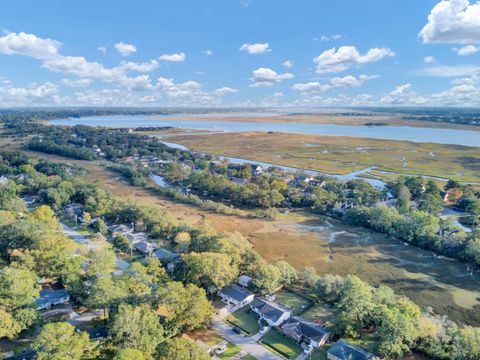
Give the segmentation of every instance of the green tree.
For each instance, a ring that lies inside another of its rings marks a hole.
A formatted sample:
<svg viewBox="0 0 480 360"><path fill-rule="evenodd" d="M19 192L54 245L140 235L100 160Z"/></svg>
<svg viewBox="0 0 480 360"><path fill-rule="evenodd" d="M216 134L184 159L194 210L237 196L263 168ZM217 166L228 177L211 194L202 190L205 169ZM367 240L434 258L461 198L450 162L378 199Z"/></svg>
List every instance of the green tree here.
<svg viewBox="0 0 480 360"><path fill-rule="evenodd" d="M112 337L112 341L118 346L122 348L129 348L138 350L149 354L153 354L160 343L164 341L164 331L159 321L158 316L154 310L146 306L137 306L122 304L118 307L118 311L113 318L109 326L109 333Z"/></svg>
<svg viewBox="0 0 480 360"><path fill-rule="evenodd" d="M126 253L128 252L131 256L133 249L133 245L124 234L117 234L112 240L112 244L115 250L121 252Z"/></svg>
<svg viewBox="0 0 480 360"><path fill-rule="evenodd" d="M204 290L192 284L184 285L179 282L169 282L163 286L158 288L156 292L156 303L158 304L159 310L163 315L162 323L166 331L169 336L174 336L186 331L191 331L209 325L213 316L213 309L211 304L208 300Z"/></svg>
<svg viewBox="0 0 480 360"><path fill-rule="evenodd" d="M144 353L143 352L136 349L126 348L128 349L123 349L119 350L113 359L114 360L147 360Z"/></svg>
<svg viewBox="0 0 480 360"><path fill-rule="evenodd" d="M319 279L319 277L316 272L315 268L311 267L306 267L300 271L299 275L299 279L303 286L311 288L315 287Z"/></svg>
<svg viewBox="0 0 480 360"><path fill-rule="evenodd" d="M218 289L223 287L234 281L238 274L238 270L237 266L233 264L230 256L224 254L208 252L202 253L194 253L186 254L182 256L185 262L187 270L186 273L186 280L203 287L209 292L213 293Z"/></svg>
<svg viewBox="0 0 480 360"><path fill-rule="evenodd" d="M87 333L83 332L79 334L75 332L75 327L65 322L49 323L45 325L35 340L32 347L37 351L37 360L56 360L73 359L71 360L81 359L82 357L92 346Z"/></svg>
<svg viewBox="0 0 480 360"><path fill-rule="evenodd" d="M280 279L280 283L283 285L287 285L288 286L293 284L298 281L298 273L296 269L287 262L282 260L275 262L274 266L279 270L281 275Z"/></svg>
<svg viewBox="0 0 480 360"><path fill-rule="evenodd" d="M88 296L86 299L86 305L91 309L95 309L102 308L104 312L104 317L108 317L108 308L118 303L128 296L128 290L125 284L120 281L115 281L110 277L106 277L102 278L97 278L93 280Z"/></svg>
<svg viewBox="0 0 480 360"><path fill-rule="evenodd" d="M258 291L262 294L266 294L271 293L278 289L280 285L281 281L281 272L275 265L264 263L255 270L252 275L253 284Z"/></svg>
<svg viewBox="0 0 480 360"><path fill-rule="evenodd" d="M190 340L176 337L168 340L160 347L157 355L155 360L171 360L175 359L188 360L209 360L210 358L205 351L196 343Z"/></svg>
<svg viewBox="0 0 480 360"><path fill-rule="evenodd" d="M179 232L175 237L174 241L175 245L176 251L182 253L188 252L191 242L191 237L189 233L187 232Z"/></svg>
<svg viewBox="0 0 480 360"><path fill-rule="evenodd" d="M363 328L366 322L367 317L372 310L374 303L373 304L372 288L357 277L349 274L345 279L339 300L336 305L340 312L339 316L337 318L335 326L337 330L340 334L354 336L360 336Z"/></svg>
<svg viewBox="0 0 480 360"><path fill-rule="evenodd" d="M92 224L92 228L98 233L102 234L103 235L107 235L108 231L108 229L107 225L103 219L101 218L97 218L95 222Z"/></svg>
<svg viewBox="0 0 480 360"><path fill-rule="evenodd" d="M39 296L38 277L31 271L23 268L5 267L0 272L0 305L13 309L21 307L30 306L33 304L35 299Z"/></svg>

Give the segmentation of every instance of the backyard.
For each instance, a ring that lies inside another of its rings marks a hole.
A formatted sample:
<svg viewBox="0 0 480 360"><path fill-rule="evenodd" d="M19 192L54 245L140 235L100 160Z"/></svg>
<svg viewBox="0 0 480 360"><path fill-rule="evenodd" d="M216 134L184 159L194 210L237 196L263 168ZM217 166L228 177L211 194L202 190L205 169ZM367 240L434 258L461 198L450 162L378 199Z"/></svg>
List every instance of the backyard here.
<svg viewBox="0 0 480 360"><path fill-rule="evenodd" d="M282 290L276 293L276 302L280 304L286 305L294 310L292 312L294 316L298 315L304 312L313 305L311 301L291 291L286 289L282 289Z"/></svg>

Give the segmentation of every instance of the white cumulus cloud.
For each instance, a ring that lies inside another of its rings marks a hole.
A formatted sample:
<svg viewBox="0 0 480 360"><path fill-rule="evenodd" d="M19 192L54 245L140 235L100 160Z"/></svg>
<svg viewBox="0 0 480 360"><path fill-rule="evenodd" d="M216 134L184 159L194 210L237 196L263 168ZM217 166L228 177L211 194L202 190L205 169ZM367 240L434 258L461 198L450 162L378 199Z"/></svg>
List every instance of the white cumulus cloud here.
<svg viewBox="0 0 480 360"><path fill-rule="evenodd" d="M479 51L480 51L480 47L478 47L474 45L467 45L460 48L454 48L453 50L460 56L469 56L474 54Z"/></svg>
<svg viewBox="0 0 480 360"><path fill-rule="evenodd" d="M246 53L253 54L262 54L267 53L271 51L271 49L268 43L256 43L252 44L248 43L244 43L239 49L241 51L248 52Z"/></svg>
<svg viewBox="0 0 480 360"><path fill-rule="evenodd" d="M175 53L173 54L164 54L159 57L159 60L170 62L181 62L185 61L186 57L185 53Z"/></svg>
<svg viewBox="0 0 480 360"><path fill-rule="evenodd" d="M237 93L238 91L238 90L228 87L223 87L216 89L214 92L215 95L220 96L224 96L228 94Z"/></svg>
<svg viewBox="0 0 480 360"><path fill-rule="evenodd" d="M435 5L428 17L428 21L418 35L424 43L480 43L480 2L476 2L472 3L468 0L443 0Z"/></svg>
<svg viewBox="0 0 480 360"><path fill-rule="evenodd" d="M416 74L424 76L441 77L455 77L470 76L476 74L480 72L480 66L474 65L456 65L452 66L444 65L437 65L439 66L434 66L423 68L416 72Z"/></svg>
<svg viewBox="0 0 480 360"><path fill-rule="evenodd" d="M434 63L436 62L435 58L431 56L425 56L427 57L423 57L425 58L423 59L425 63L429 64Z"/></svg>
<svg viewBox="0 0 480 360"><path fill-rule="evenodd" d="M293 78L295 76L290 73L286 73L280 74L270 68L266 68L262 67L257 69L253 71L253 75L251 79L253 83L251 86L270 86L281 81Z"/></svg>
<svg viewBox="0 0 480 360"><path fill-rule="evenodd" d="M128 56L136 52L137 50L136 45L120 42L114 45L114 46L117 51L123 56Z"/></svg>
<svg viewBox="0 0 480 360"><path fill-rule="evenodd" d="M294 62L290 60L288 60L284 62L283 65L284 67L288 68L292 68L294 66Z"/></svg>
<svg viewBox="0 0 480 360"><path fill-rule="evenodd" d="M331 86L327 84L322 84L318 82L309 82L307 83L298 83L293 85L292 88L294 91L303 92L322 92L327 91L331 89Z"/></svg>
<svg viewBox="0 0 480 360"><path fill-rule="evenodd" d="M92 82L92 80L87 78L73 79L71 79L65 78L61 80L61 84L62 84L69 87L76 88L86 87L90 85Z"/></svg>
<svg viewBox="0 0 480 360"><path fill-rule="evenodd" d="M343 46L337 49L335 47L325 51L313 60L316 65L316 72L320 74L328 73L341 72L346 70L352 66L359 66L367 63L376 62L386 57L394 56L394 52L387 48L373 48L363 55L358 52L355 46Z"/></svg>

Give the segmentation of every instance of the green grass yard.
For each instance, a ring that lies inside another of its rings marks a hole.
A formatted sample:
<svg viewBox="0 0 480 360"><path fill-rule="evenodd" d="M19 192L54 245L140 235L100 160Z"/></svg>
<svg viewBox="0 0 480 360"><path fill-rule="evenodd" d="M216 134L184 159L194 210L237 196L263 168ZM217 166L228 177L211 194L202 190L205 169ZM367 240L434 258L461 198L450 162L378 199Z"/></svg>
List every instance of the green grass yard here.
<svg viewBox="0 0 480 360"><path fill-rule="evenodd" d="M320 322L324 323L326 327L332 327L335 319L335 315L336 311L333 307L323 302L321 302L314 305L301 315L305 319L312 322Z"/></svg>
<svg viewBox="0 0 480 360"><path fill-rule="evenodd" d="M306 311L312 304L310 301L288 290L284 289L275 294L277 303L284 304L292 308L293 308L293 315L298 315Z"/></svg>
<svg viewBox="0 0 480 360"><path fill-rule="evenodd" d="M251 313L248 305L238 310L229 316L225 319L231 324L238 327L250 335L256 334L260 329L259 322L258 324L258 319L255 315Z"/></svg>
<svg viewBox="0 0 480 360"><path fill-rule="evenodd" d="M239 353L241 350L239 347L231 343L228 343L227 346L227 350L224 352L218 355L217 356L221 359L230 359Z"/></svg>
<svg viewBox="0 0 480 360"><path fill-rule="evenodd" d="M296 359L303 351L300 345L289 338L272 329L266 335L262 337L261 342L263 346L270 350L273 350L277 353L288 359Z"/></svg>

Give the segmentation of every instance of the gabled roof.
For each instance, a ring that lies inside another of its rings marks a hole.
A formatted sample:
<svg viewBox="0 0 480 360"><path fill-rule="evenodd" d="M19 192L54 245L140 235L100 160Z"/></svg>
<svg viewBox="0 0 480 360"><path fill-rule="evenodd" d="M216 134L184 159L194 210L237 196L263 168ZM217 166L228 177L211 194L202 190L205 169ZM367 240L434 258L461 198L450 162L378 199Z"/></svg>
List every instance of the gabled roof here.
<svg viewBox="0 0 480 360"><path fill-rule="evenodd" d="M47 289L40 291L40 296L35 300L37 307L40 307L50 303L53 303L62 302L69 296L65 289L57 290Z"/></svg>
<svg viewBox="0 0 480 360"><path fill-rule="evenodd" d="M148 252L153 250L157 247L156 246L152 244L145 241L139 241L134 244L134 247L138 250L142 252Z"/></svg>
<svg viewBox="0 0 480 360"><path fill-rule="evenodd" d="M173 260L178 257L178 255L164 248L160 248L153 253L152 256L157 258L160 260Z"/></svg>
<svg viewBox="0 0 480 360"><path fill-rule="evenodd" d="M351 344L343 340L340 340L334 344L331 348L327 350L327 352L342 360L368 360L374 358L374 355L369 353L365 350Z"/></svg>
<svg viewBox="0 0 480 360"><path fill-rule="evenodd" d="M310 339L317 341L322 340L325 336L329 334L329 331L316 324L309 322L297 317L291 317L282 327L282 329L290 331L294 333L299 337L303 336Z"/></svg>
<svg viewBox="0 0 480 360"><path fill-rule="evenodd" d="M251 307L254 308L265 317L275 322L279 320L282 316L282 315L286 313L290 313L290 310L284 309L279 305L273 302L268 301L257 297L251 304Z"/></svg>
<svg viewBox="0 0 480 360"><path fill-rule="evenodd" d="M235 284L232 284L221 289L220 293L233 299L234 299L239 302L242 302L252 295L253 294L249 291Z"/></svg>

